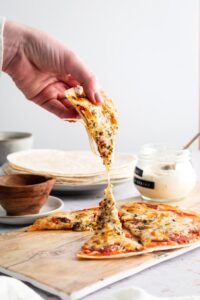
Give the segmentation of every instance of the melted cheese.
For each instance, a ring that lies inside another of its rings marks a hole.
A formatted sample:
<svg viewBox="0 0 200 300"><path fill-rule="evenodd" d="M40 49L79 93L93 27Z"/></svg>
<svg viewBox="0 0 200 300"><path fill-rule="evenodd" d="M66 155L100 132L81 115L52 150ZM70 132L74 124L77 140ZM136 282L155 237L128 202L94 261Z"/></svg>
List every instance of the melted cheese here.
<svg viewBox="0 0 200 300"><path fill-rule="evenodd" d="M118 216L118 210L117 210L114 198L112 191L112 184L108 185L104 192L104 199L101 201L99 205L99 209L96 222L97 223L97 227L96 229L100 231L108 231L112 230L117 232L122 233L122 228L121 223Z"/></svg>

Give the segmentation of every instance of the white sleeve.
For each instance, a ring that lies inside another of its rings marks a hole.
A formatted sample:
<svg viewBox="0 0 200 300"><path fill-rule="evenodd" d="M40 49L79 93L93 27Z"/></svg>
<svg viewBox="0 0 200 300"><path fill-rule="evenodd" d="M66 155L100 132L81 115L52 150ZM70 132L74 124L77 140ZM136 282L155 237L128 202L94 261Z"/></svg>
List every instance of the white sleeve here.
<svg viewBox="0 0 200 300"><path fill-rule="evenodd" d="M3 32L5 20L5 18L0 16L0 71L2 70L3 62Z"/></svg>

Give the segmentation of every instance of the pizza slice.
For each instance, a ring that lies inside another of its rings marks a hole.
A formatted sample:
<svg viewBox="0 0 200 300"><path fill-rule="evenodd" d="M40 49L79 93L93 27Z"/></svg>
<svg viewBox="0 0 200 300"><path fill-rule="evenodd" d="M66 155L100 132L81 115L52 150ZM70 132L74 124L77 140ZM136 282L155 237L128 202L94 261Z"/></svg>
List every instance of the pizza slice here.
<svg viewBox="0 0 200 300"><path fill-rule="evenodd" d="M36 220L33 225L29 226L27 230L28 231L50 230L68 230L70 229L76 231L82 231L93 230L93 229L96 225L96 217L98 209L99 208L89 208L87 209L78 210L67 212L58 212L54 214Z"/></svg>
<svg viewBox="0 0 200 300"><path fill-rule="evenodd" d="M200 240L200 215L197 213L185 211L173 206L165 204L156 204L140 202L133 202L122 206L119 213L122 224L123 222L123 227L130 231L131 234L138 239L141 244L147 249L154 248L154 250L165 249L169 249L173 247L187 246Z"/></svg>
<svg viewBox="0 0 200 300"><path fill-rule="evenodd" d="M71 88L65 91L65 95L69 101L75 108L83 119L85 125L89 135L95 142L97 146L98 151L103 160L104 165L106 166L107 170L110 170L113 155L114 147L114 142L116 133L118 126L116 111L112 99L106 96L105 92L101 92L102 97L104 101L102 105L95 105L90 102L87 98L81 86L76 86L78 87Z"/></svg>
<svg viewBox="0 0 200 300"><path fill-rule="evenodd" d="M87 241L85 242L77 256L77 257L81 258L92 259L119 258L131 253L137 253L141 252L144 248L142 245L138 243L136 239L131 239L126 237L125 234L120 234L116 231L113 230L109 231L96 231L94 235Z"/></svg>
<svg viewBox="0 0 200 300"><path fill-rule="evenodd" d="M123 255L134 251L138 251L142 249L142 247L133 236L131 238L127 237L125 233L122 228L122 225L119 218L114 198L112 191L112 186L110 183L104 191L104 199L100 202L97 216L96 221L96 225L94 234L82 247L78 255L79 258L104 258L119 255Z"/></svg>

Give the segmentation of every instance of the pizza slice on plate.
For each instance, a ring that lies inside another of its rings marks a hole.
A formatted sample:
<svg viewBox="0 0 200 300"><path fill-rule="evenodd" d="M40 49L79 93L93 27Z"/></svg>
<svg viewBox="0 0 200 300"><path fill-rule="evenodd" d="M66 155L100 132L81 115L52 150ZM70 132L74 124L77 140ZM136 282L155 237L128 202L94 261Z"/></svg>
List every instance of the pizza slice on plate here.
<svg viewBox="0 0 200 300"><path fill-rule="evenodd" d="M85 125L89 135L95 142L97 146L98 151L103 160L105 166L109 171L111 165L114 148L114 141L116 133L118 126L116 111L112 99L106 96L104 92L101 93L104 101L102 105L95 105L90 102L87 98L81 86L76 86L78 87L71 88L65 91L65 95L69 101L75 108L83 119Z"/></svg>

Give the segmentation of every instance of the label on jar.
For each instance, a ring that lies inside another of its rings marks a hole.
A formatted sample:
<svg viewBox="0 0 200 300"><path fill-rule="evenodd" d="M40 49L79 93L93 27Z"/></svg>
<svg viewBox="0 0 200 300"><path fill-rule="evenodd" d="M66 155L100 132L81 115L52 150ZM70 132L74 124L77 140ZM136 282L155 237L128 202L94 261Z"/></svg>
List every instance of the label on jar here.
<svg viewBox="0 0 200 300"><path fill-rule="evenodd" d="M143 176L143 170L137 167L135 167L135 174L141 177Z"/></svg>
<svg viewBox="0 0 200 300"><path fill-rule="evenodd" d="M134 182L136 185L151 189L154 189L155 187L155 183L151 181L147 181L142 179L140 179L136 177L134 177Z"/></svg>

